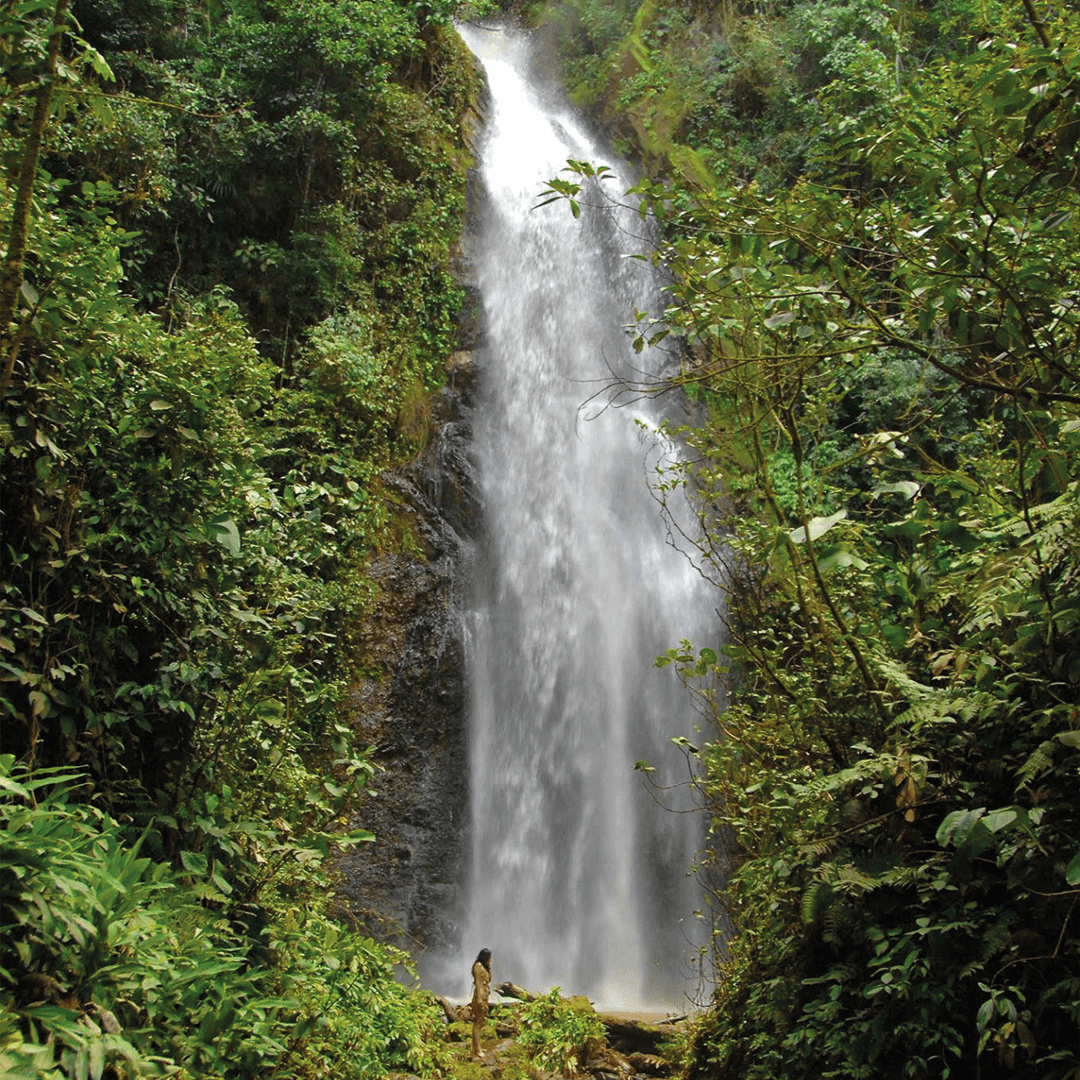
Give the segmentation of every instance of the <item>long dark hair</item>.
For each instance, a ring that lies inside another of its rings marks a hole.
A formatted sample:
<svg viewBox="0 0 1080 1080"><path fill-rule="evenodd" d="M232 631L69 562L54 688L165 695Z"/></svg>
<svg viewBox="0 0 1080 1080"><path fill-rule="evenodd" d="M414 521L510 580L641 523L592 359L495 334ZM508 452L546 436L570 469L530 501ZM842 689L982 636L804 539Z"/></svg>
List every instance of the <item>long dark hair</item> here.
<svg viewBox="0 0 1080 1080"><path fill-rule="evenodd" d="M490 974L491 968L491 951L485 947L479 953L474 963L480 962Z"/></svg>

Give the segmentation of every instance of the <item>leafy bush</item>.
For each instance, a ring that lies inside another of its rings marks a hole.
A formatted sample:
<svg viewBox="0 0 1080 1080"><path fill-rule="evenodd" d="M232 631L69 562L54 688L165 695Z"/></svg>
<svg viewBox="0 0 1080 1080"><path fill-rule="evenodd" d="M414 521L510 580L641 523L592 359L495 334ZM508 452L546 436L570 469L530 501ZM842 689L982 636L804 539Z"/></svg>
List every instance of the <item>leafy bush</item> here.
<svg viewBox="0 0 1080 1080"><path fill-rule="evenodd" d="M265 885L257 898L226 900L212 884L226 884L198 858L185 858L182 872L143 855L144 837L130 843L118 822L91 806L73 802L78 778L72 771L40 770L32 777L6 754L0 760L0 822L4 830L0 900L0 1058L9 1072L25 1076L99 1076L111 1065L126 1075L186 1074L207 1077L306 1075L374 1076L396 1067L422 1072L434 1066L431 1035L441 1024L441 1011L431 1002L408 992L395 977L404 955L345 931L305 895ZM295 843L290 854L304 864L305 846ZM211 889L191 889L192 878L210 883Z"/></svg>
<svg viewBox="0 0 1080 1080"><path fill-rule="evenodd" d="M248 944L198 903L170 868L140 855L141 841L128 846L116 821L90 806L69 804L70 788L52 786L75 778L71 773L42 770L32 779L6 754L0 762L0 815L5 829L1 975L10 1062L30 1076L102 1074L103 1067L118 1062L136 1074L163 1074L182 1066L205 1076L255 1074L281 1054L282 1002L267 993L265 978L248 969Z"/></svg>
<svg viewBox="0 0 1080 1080"><path fill-rule="evenodd" d="M557 1070L571 1076L582 1067L590 1054L603 1044L606 1034L603 1024L585 998L563 998L559 987L553 987L547 994L542 995L522 1009L520 1018L521 1028L518 1040L538 1067L548 1070Z"/></svg>

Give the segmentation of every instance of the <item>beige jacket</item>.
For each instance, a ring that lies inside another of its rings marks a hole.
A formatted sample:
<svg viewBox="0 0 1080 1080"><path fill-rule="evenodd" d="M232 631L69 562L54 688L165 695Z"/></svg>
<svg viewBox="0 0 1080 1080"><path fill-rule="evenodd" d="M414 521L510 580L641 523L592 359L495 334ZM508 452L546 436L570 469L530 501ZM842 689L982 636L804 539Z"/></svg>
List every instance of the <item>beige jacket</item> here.
<svg viewBox="0 0 1080 1080"><path fill-rule="evenodd" d="M480 961L476 961L472 967L473 987L472 1007L474 1017L486 1016L488 1011L488 1002L491 979L491 974Z"/></svg>

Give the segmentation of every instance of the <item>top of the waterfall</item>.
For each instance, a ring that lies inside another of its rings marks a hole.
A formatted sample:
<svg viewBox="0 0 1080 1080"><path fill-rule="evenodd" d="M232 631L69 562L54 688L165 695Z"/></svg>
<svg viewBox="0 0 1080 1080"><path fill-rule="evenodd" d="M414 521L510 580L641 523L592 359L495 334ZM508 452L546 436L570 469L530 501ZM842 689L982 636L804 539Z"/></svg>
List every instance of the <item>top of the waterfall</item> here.
<svg viewBox="0 0 1080 1080"><path fill-rule="evenodd" d="M483 61L494 60L504 62L524 73L528 66L531 56L528 40L529 32L509 28L499 25L483 25L475 23L457 24L458 32L476 57Z"/></svg>
<svg viewBox="0 0 1080 1080"><path fill-rule="evenodd" d="M511 208L520 225L524 222L551 178L565 168L568 159L596 160L604 152L546 74L533 64L535 43L528 32L501 28L484 28L469 24L458 28L465 42L481 62L487 74L493 102L487 123L483 172L487 186L503 209ZM564 247L573 229L569 215L554 215L564 235Z"/></svg>

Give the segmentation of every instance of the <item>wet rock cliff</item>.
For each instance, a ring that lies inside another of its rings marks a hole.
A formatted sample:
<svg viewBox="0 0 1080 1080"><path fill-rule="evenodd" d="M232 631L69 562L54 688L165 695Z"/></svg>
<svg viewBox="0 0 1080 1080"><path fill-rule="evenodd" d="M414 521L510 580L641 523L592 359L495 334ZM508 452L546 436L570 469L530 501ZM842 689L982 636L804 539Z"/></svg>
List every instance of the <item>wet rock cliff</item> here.
<svg viewBox="0 0 1080 1080"><path fill-rule="evenodd" d="M342 898L351 919L368 934L397 943L415 954L456 944L460 911L459 885L467 858L468 768L466 745L467 700L463 608L480 514L474 486L471 440L475 390L474 357L480 338L479 301L472 283L466 234L455 271L467 295L459 326L459 349L448 359L446 383L432 403L432 437L419 459L384 476L384 481L399 509L409 541L401 550L376 556L368 570L378 594L361 636L372 673L355 682L346 706L360 745L375 745L380 772L351 824L374 831L377 841L353 850L342 860ZM484 122L482 102L464 119L472 141Z"/></svg>

